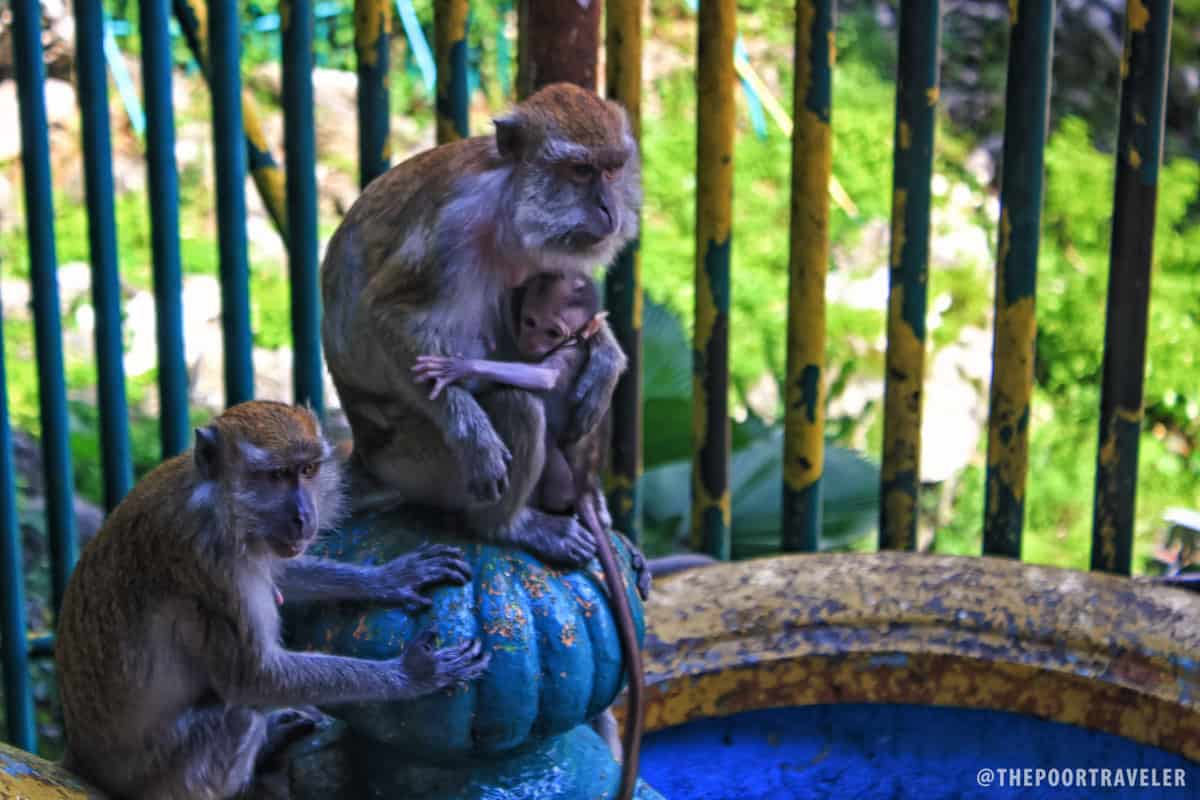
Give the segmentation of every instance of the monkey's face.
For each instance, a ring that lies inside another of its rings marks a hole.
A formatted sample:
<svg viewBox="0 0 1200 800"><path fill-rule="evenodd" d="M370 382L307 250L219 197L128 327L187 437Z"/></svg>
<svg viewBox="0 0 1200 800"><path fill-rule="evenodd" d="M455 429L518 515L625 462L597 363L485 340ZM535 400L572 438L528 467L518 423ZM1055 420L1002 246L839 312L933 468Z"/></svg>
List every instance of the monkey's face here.
<svg viewBox="0 0 1200 800"><path fill-rule="evenodd" d="M320 517L318 480L324 465L320 460L307 460L277 465L249 473L246 487L253 494L258 511L251 532L251 545L265 554L269 553L281 558L293 558L301 555L315 539L320 527Z"/></svg>
<svg viewBox="0 0 1200 800"><path fill-rule="evenodd" d="M518 316L519 327L516 333L518 352L527 360L540 360L569 337L581 329L592 315L598 302L593 284L586 278L542 274L537 276L526 284L525 294Z"/></svg>
<svg viewBox="0 0 1200 800"><path fill-rule="evenodd" d="M496 120L498 151L512 162L517 196L512 212L523 245L527 251L563 256L572 266L587 269L609 262L619 248L636 234L638 211L641 205L640 166L636 147L625 113L620 107L576 86L557 84L542 89L506 116Z"/></svg>

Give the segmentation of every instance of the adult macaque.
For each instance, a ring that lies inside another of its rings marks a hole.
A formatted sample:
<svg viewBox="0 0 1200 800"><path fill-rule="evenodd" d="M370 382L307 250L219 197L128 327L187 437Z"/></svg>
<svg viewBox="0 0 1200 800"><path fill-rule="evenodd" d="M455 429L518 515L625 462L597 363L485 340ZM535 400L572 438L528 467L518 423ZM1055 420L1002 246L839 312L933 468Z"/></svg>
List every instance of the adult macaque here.
<svg viewBox="0 0 1200 800"><path fill-rule="evenodd" d="M65 721L67 765L113 796L162 800L233 797L250 785L258 763L301 716L285 708L266 715L262 708L396 700L415 697L480 676L488 661L478 641L437 651L430 633L417 640L397 659L378 661L287 651L280 644L278 603L286 600L369 599L422 607L421 589L440 582L464 583L470 570L453 547L428 547L379 567L360 567L301 557L317 532L335 522L341 502L339 469L313 415L305 409L269 402L250 402L231 408L196 433L194 451L169 460L148 474L116 509L84 551L64 596L56 652L57 674Z"/></svg>
<svg viewBox="0 0 1200 800"><path fill-rule="evenodd" d="M371 495L376 502L413 501L465 513L467 526L477 536L516 544L553 563L583 564L596 552L594 539L574 518L527 506L544 467L546 419L542 404L526 390L506 387L476 398L469 386L449 385L433 399L411 371L419 355L484 357L503 333L504 295L536 273L551 271L581 276L606 263L635 235L641 197L638 154L626 117L621 107L573 85L555 84L543 89L495 121L496 134L447 144L404 161L367 187L332 238L321 270L325 314L323 333L327 361L354 434L358 498ZM605 324L590 341L588 359L572 391L568 438L577 440L594 429L608 406L625 359Z"/></svg>

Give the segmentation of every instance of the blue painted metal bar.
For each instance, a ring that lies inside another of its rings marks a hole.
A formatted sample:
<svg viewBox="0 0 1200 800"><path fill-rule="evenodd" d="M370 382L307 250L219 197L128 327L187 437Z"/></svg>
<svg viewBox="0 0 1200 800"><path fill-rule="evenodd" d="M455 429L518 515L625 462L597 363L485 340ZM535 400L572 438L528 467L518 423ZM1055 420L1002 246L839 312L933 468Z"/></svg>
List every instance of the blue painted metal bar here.
<svg viewBox="0 0 1200 800"><path fill-rule="evenodd" d="M364 187L390 167L390 107L387 78L389 70L389 45L391 25L390 5L388 0L355 0L355 42L357 59L360 185Z"/></svg>
<svg viewBox="0 0 1200 800"><path fill-rule="evenodd" d="M311 0L282 0L283 106L285 123L286 195L289 226L289 264L292 318L294 395L296 403L308 403L320 417L324 413L318 282L314 110L312 77L314 20Z"/></svg>
<svg viewBox="0 0 1200 800"><path fill-rule="evenodd" d="M39 4L36 0L15 0L12 5L13 15L12 28L14 63L18 88L26 216L39 381L41 439L51 560L53 610L57 612L76 557L75 521L73 511L73 468L70 456L68 419L64 378L60 312L54 232L54 218L46 111L42 93L44 81Z"/></svg>
<svg viewBox="0 0 1200 800"><path fill-rule="evenodd" d="M248 280L245 187L247 148L244 136L240 63L240 37L237 0L211 0L209 26L210 85L212 94L222 309L226 403L231 406L253 398L253 372Z"/></svg>
<svg viewBox="0 0 1200 800"><path fill-rule="evenodd" d="M101 435L101 455L105 506L111 512L133 485L125 381L121 316L121 301L116 239L111 140L104 48L104 18L100 0L74 0L77 84L82 123L82 146L88 221L92 297L96 315L95 338Z"/></svg>
<svg viewBox="0 0 1200 800"><path fill-rule="evenodd" d="M127 115L136 134L140 137L144 135L146 123L144 110L137 94L136 88L122 56L115 36L113 23L109 20L105 20L103 45L105 58Z"/></svg>
<svg viewBox="0 0 1200 800"><path fill-rule="evenodd" d="M881 549L916 549L917 536L924 366L925 357L931 182L937 102L940 0L902 0L900 8L898 77L895 116L892 227L889 280L888 330L885 375L885 409L879 540Z"/></svg>
<svg viewBox="0 0 1200 800"><path fill-rule="evenodd" d="M29 684L28 657L25 645L26 630L23 559L16 507L16 479L12 456L12 445L8 413L3 334L3 318L0 310L0 644L3 648L3 693L6 716L8 740L17 747L32 751L37 747L31 689Z"/></svg>
<svg viewBox="0 0 1200 800"><path fill-rule="evenodd" d="M1008 65L995 304L993 371L990 389L988 460L986 481L983 549L986 554L1019 558L1023 523L1036 331L1035 298L1043 187L1044 147L1047 133L1054 4L1051 0L1017 0L1009 4L1011 28Z"/></svg>
<svg viewBox="0 0 1200 800"><path fill-rule="evenodd" d="M147 158L155 298L161 454L164 459L187 449L190 445L190 429L188 413L188 379L183 334L182 287L179 230L179 199L178 174L175 159L175 132L172 91L172 61L169 25L171 0L139 0L139 26L141 38L141 58L147 120Z"/></svg>
<svg viewBox="0 0 1200 800"><path fill-rule="evenodd" d="M396 0L395 4L402 28L411 48L412 53L422 77L422 84L430 97L435 96L437 81L437 62L423 31L415 9L411 0Z"/></svg>
<svg viewBox="0 0 1200 800"><path fill-rule="evenodd" d="M1111 243L1098 458L1095 491L1091 569L1129 575L1132 566L1139 443L1142 420L1146 342L1159 166L1162 156L1172 0L1146 0L1129 4L1127 13Z"/></svg>

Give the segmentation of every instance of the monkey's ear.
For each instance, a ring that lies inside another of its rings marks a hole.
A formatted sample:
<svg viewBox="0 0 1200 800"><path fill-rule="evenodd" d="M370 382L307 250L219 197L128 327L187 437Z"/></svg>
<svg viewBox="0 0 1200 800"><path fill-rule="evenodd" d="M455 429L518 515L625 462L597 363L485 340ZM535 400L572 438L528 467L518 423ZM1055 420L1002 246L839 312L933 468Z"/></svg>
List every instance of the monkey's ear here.
<svg viewBox="0 0 1200 800"><path fill-rule="evenodd" d="M494 119L496 141L499 152L506 160L519 161L523 158L527 144L526 137L526 121L519 113L514 112Z"/></svg>
<svg viewBox="0 0 1200 800"><path fill-rule="evenodd" d="M214 480L218 477L219 465L219 451L220 447L218 431L214 425L195 429L195 439L193 451L193 461L198 472L203 480Z"/></svg>

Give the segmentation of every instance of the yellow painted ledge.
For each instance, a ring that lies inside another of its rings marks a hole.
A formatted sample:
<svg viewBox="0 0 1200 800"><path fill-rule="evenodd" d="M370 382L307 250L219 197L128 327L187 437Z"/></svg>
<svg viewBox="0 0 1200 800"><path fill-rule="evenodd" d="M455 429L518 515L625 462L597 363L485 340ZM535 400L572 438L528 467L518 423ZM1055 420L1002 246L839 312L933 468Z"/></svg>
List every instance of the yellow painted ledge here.
<svg viewBox="0 0 1200 800"><path fill-rule="evenodd" d="M102 800L105 796L86 785L58 765L0 742L0 797L4 800Z"/></svg>
<svg viewBox="0 0 1200 800"><path fill-rule="evenodd" d="M717 565L676 575L657 584L646 609L647 730L656 730L692 720L772 707L826 703L907 703L1007 710L1110 732L1200 761L1200 596L1112 576L1028 565L1008 560L889 552L874 554L798 555Z"/></svg>

